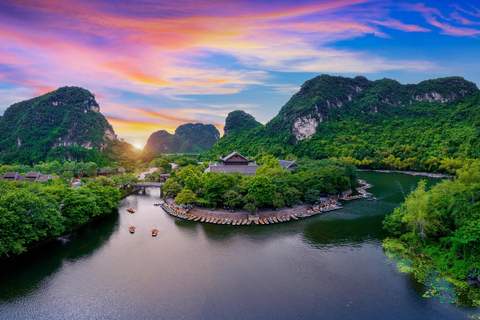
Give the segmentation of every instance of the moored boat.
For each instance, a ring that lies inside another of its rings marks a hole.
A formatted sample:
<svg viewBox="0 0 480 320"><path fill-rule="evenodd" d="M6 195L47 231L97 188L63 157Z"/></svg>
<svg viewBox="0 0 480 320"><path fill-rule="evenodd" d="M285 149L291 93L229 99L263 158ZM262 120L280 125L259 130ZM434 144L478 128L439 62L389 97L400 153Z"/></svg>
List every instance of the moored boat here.
<svg viewBox="0 0 480 320"><path fill-rule="evenodd" d="M132 225L129 229L130 233L133 234L134 233L136 228L133 226Z"/></svg>
<svg viewBox="0 0 480 320"><path fill-rule="evenodd" d="M153 229L152 232L152 236L155 236L153 237L157 236L158 230L157 229Z"/></svg>

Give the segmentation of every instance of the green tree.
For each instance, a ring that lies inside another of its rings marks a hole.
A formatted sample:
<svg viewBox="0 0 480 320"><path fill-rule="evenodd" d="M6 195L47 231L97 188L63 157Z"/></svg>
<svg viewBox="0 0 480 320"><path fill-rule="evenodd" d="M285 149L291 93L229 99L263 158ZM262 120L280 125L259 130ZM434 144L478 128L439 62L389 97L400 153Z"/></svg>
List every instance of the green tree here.
<svg viewBox="0 0 480 320"><path fill-rule="evenodd" d="M194 192L186 188L183 188L180 193L176 196L175 200L174 200L176 204L187 204L194 203L196 200L196 196Z"/></svg>
<svg viewBox="0 0 480 320"><path fill-rule="evenodd" d="M252 182L249 184L248 193L254 196L255 200L258 202L259 206L263 206L263 205L271 203L272 198L275 193L276 189L275 185L270 181L270 179L264 176L257 177L256 175Z"/></svg>
<svg viewBox="0 0 480 320"><path fill-rule="evenodd" d="M235 207L235 206L241 203L242 203L242 196L237 192L234 190L230 189L225 192L225 193L222 197L224 200L224 205L229 206L233 211Z"/></svg>

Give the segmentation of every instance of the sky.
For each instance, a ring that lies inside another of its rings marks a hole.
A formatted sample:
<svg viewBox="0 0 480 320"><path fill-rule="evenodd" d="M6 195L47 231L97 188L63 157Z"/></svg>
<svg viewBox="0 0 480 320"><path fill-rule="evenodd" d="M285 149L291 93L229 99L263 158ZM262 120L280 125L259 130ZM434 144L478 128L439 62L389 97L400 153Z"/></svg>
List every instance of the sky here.
<svg viewBox="0 0 480 320"><path fill-rule="evenodd" d="M390 78L405 84L446 76L460 76L480 85L480 1L443 1L295 0L246 0L179 0L173 1L139 0L0 0L0 115L13 103L29 99L64 86L81 86L94 94L103 114L109 120L118 136L140 148L144 146L151 133L160 130L174 131L180 124L201 122L215 125L221 132L229 111L244 110L263 123L269 122L305 81L322 74L352 77L363 75L371 80Z"/></svg>

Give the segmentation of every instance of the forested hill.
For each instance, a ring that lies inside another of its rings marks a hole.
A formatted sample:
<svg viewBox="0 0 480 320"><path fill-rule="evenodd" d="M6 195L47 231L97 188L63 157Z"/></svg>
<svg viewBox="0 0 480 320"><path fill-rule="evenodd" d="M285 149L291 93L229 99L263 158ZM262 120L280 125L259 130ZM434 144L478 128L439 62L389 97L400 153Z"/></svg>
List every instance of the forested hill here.
<svg viewBox="0 0 480 320"><path fill-rule="evenodd" d="M216 159L235 150L249 156L256 156L262 154L273 154L280 157L299 157L306 156L316 159L331 157L344 157L359 167L389 168L423 170L434 170L438 168L442 159L451 158L460 159L480 157L480 129L478 125L480 121L480 92L475 84L459 77L450 77L424 81L417 84L403 85L394 80L386 79L371 81L361 76L350 78L322 75L303 83L299 92L295 94L272 120L265 125L258 125L251 127L230 128L231 134L221 138L204 158ZM227 123L231 120L232 112L227 118Z"/></svg>
<svg viewBox="0 0 480 320"><path fill-rule="evenodd" d="M178 127L173 135L164 130L157 131L150 136L144 149L163 153L201 153L209 150L220 137L219 131L212 124L192 123L187 123Z"/></svg>
<svg viewBox="0 0 480 320"><path fill-rule="evenodd" d="M99 157L98 151L102 150L107 146L108 140L116 138L113 129L106 119L100 112L100 108L93 94L81 87L64 87L32 99L14 104L8 108L0 119L0 161L5 163L16 162L27 164L31 164L54 159L80 161Z"/></svg>

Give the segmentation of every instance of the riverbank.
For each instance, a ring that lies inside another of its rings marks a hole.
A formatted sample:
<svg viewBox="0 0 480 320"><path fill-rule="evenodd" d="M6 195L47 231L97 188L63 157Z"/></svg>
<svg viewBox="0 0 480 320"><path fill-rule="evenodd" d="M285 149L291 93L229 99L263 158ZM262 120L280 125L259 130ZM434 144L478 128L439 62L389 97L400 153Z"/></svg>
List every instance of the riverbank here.
<svg viewBox="0 0 480 320"><path fill-rule="evenodd" d="M367 183L363 180L359 180L360 187L356 189L359 195L351 196L351 190L343 192L341 197L335 196L324 197L313 203L302 203L287 207L280 208L273 210L270 208L260 208L256 214L251 214L248 210L240 209L233 212L225 208L215 209L190 205L191 206L179 206L174 204L172 199L168 200L164 203L155 205L160 206L169 214L178 218L191 221L227 225L265 225L286 222L301 219L336 210L343 209L339 200L348 201L365 198L377 200L365 190L374 186Z"/></svg>
<svg viewBox="0 0 480 320"><path fill-rule="evenodd" d="M452 179L456 176L452 175L448 175L435 173L421 172L410 171L392 170L387 170L367 169L357 169L358 172L369 172L390 173L398 173L411 175L416 176L423 176L431 178L447 178Z"/></svg>

